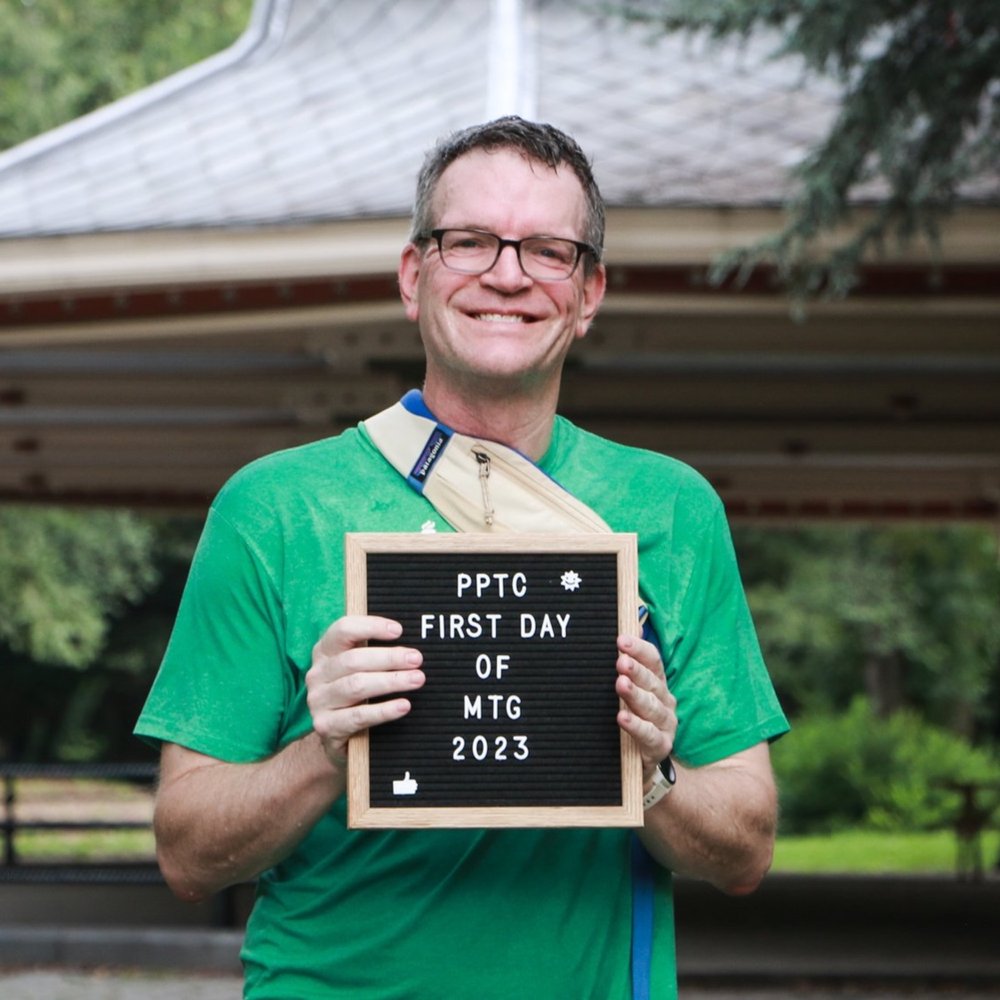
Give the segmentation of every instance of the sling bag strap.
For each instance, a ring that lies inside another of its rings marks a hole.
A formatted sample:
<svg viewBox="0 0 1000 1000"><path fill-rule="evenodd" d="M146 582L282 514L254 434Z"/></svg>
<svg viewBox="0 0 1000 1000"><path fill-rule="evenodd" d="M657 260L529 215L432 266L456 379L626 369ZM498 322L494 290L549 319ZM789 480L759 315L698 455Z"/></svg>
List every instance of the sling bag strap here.
<svg viewBox="0 0 1000 1000"><path fill-rule="evenodd" d="M386 458L418 493L424 495L455 530L469 532L599 533L612 531L606 522L517 451L497 443L460 434L434 420L425 409L420 393L413 389L403 400L363 422L366 431Z"/></svg>
<svg viewBox="0 0 1000 1000"><path fill-rule="evenodd" d="M492 441L466 436L438 422L427 409L419 390L411 390L402 400L363 422L372 441L412 488L425 497L456 531L474 532L597 533L612 531L605 521L517 451ZM652 861L639 840L633 836L631 856L633 906L632 911L631 972L633 1000L649 1000L654 908L654 873ZM646 610L639 612L645 626ZM652 639L651 628L643 632Z"/></svg>

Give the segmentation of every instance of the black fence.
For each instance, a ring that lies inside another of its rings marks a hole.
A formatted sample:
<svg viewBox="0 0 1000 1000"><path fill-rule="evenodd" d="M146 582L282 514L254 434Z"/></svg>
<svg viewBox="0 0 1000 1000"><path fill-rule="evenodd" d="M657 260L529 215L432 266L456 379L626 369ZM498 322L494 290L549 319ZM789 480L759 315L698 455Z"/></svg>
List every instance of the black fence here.
<svg viewBox="0 0 1000 1000"><path fill-rule="evenodd" d="M3 784L4 809L1 823L3 846L0 882L156 883L164 881L153 859L130 862L114 862L98 855L93 861L26 862L18 851L18 835L26 831L54 831L77 832L151 829L149 820L115 819L82 816L75 818L21 818L18 814L19 782L34 779L81 782L121 782L148 787L154 785L158 772L157 764L150 763L96 764L40 764L0 763L0 778Z"/></svg>

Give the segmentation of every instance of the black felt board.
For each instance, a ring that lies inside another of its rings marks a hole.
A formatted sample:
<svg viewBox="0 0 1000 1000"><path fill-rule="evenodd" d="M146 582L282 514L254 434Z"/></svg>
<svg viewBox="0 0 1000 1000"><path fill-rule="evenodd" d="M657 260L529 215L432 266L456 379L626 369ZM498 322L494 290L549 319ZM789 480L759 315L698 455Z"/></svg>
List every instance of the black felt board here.
<svg viewBox="0 0 1000 1000"><path fill-rule="evenodd" d="M624 606L637 614L634 596L621 600L622 560L634 559L633 536L570 536L557 540L515 535L498 542L491 536L455 535L443 541L403 536L420 551L365 551L364 610L397 620L404 626L400 643L422 650L427 684L409 695L413 708L404 719L368 731L363 810L353 809L352 825L551 825L634 824L631 754L616 721L615 662ZM401 536L356 536L377 547Z"/></svg>

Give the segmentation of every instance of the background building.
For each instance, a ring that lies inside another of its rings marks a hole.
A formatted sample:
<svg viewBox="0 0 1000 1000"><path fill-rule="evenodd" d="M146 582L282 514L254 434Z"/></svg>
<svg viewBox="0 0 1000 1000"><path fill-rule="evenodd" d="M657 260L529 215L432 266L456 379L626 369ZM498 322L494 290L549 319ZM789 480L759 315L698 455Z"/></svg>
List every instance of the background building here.
<svg viewBox="0 0 1000 1000"><path fill-rule="evenodd" d="M609 206L609 295L594 330L575 350L564 384L562 411L591 430L688 460L711 479L735 517L995 517L1000 510L1000 179L995 177L949 221L938 265L921 245L866 267L860 291L845 302L814 304L803 322L762 272L741 290L709 286L706 269L717 253L779 228L788 170L823 132L838 104L834 83L808 81L795 60L772 60L767 38L725 48L624 24L567 0L257 0L249 30L232 48L169 79L0 155L0 499L202 507L236 467L267 452L337 432L394 400L422 377L420 345L398 302L394 269L406 234L415 175L425 149L453 129L508 112L552 122L574 134L591 156Z"/></svg>

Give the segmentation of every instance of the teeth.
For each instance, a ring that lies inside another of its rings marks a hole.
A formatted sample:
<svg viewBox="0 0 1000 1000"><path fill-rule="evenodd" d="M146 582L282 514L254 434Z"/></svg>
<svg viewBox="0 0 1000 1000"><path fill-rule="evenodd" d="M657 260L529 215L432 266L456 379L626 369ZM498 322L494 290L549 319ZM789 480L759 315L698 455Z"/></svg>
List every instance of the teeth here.
<svg viewBox="0 0 1000 1000"><path fill-rule="evenodd" d="M482 321L493 322L520 323L525 322L525 318L520 315L489 313L476 314L477 319Z"/></svg>

